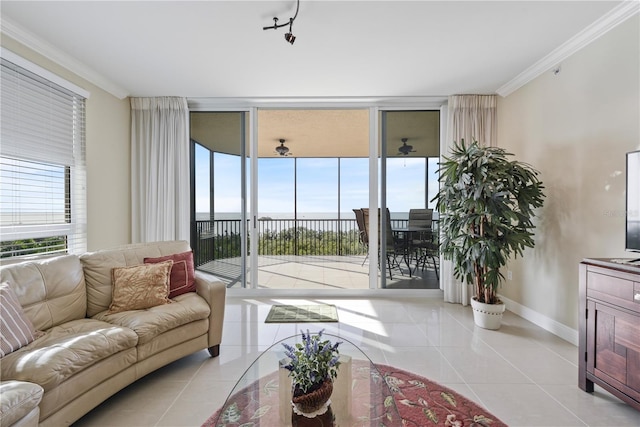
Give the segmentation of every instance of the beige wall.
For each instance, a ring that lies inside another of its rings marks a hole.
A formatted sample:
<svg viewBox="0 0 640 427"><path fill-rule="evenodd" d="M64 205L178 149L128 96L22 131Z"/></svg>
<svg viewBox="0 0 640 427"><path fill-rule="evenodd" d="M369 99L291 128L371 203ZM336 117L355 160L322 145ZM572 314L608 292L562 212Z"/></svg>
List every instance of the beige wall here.
<svg viewBox="0 0 640 427"><path fill-rule="evenodd" d="M130 108L128 99L120 100L8 37L3 34L1 42L3 47L89 91L90 96L86 103L86 130L88 229L88 249L92 250L129 243L131 239L130 174Z"/></svg>
<svg viewBox="0 0 640 427"><path fill-rule="evenodd" d="M560 73L555 76L551 70L498 102L498 144L540 170L547 196L544 208L540 212L535 249L526 250L524 258L512 262L509 267L513 272L513 281L507 281L500 292L507 298L572 329L578 329L578 263L585 257L631 257L624 249L625 173L625 153L640 148L640 45L640 18L636 15L563 62Z"/></svg>

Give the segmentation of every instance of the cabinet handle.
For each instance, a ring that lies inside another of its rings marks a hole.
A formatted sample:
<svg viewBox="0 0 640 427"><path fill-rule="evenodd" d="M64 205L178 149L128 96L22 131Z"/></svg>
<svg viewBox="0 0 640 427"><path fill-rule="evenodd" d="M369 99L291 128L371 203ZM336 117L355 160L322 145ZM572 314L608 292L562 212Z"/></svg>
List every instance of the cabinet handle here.
<svg viewBox="0 0 640 427"><path fill-rule="evenodd" d="M640 292L635 292L634 295L634 300L640 302Z"/></svg>

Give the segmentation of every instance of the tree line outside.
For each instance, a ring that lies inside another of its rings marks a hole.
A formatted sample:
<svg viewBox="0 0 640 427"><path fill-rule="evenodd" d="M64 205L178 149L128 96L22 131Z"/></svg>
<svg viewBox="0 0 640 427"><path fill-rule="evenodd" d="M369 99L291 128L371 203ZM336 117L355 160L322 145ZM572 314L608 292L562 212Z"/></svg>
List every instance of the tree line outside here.
<svg viewBox="0 0 640 427"><path fill-rule="evenodd" d="M345 231L336 231L316 230L304 227L293 227L277 232L267 230L259 234L258 249L259 255L290 255L327 256L332 255L336 256L365 255L367 251L366 247L360 240L360 232L356 229ZM198 240L196 244L196 265L201 265L210 261L237 257L241 257L241 233L233 232L222 235L217 235Z"/></svg>
<svg viewBox="0 0 640 427"><path fill-rule="evenodd" d="M365 255L367 250L360 240L359 230L338 231L316 230L304 227L293 227L277 232L267 230L259 234L258 251L259 255L305 255L314 256L337 255ZM4 241L0 242L0 257L5 258L55 252L65 252L67 248L66 236L54 236L50 237ZM224 235L218 235L198 241L198 245L208 246L208 250L196 251L196 264L200 265L212 260L237 257L241 256L241 243L240 234L232 232Z"/></svg>
<svg viewBox="0 0 640 427"><path fill-rule="evenodd" d="M66 252L67 248L67 236L53 236L53 237L13 240L0 242L0 258L6 258L20 256L32 255L41 253L62 252Z"/></svg>

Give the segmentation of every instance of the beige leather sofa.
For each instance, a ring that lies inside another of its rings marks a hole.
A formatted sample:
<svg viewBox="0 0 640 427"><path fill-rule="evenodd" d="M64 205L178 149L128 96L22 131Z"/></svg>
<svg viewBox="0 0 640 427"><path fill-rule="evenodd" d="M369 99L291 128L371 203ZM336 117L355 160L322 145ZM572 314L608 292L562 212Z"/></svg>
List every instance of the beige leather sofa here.
<svg viewBox="0 0 640 427"><path fill-rule="evenodd" d="M176 296L171 303L150 308L108 314L112 293L111 272L112 268L142 264L146 257L158 257L190 251L189 243L182 241L129 245L121 248L87 253L80 256L69 255L0 266L0 280L8 282L16 294L25 314L37 330L46 332L43 336L0 359L0 367L3 392L1 425L37 425L38 413L40 426L59 426L71 424L112 395L143 376L169 363L195 352L208 349L212 356L217 357L222 336L226 288L224 284L196 271L196 291ZM41 387L29 387L32 382ZM20 394L10 396L9 391Z"/></svg>

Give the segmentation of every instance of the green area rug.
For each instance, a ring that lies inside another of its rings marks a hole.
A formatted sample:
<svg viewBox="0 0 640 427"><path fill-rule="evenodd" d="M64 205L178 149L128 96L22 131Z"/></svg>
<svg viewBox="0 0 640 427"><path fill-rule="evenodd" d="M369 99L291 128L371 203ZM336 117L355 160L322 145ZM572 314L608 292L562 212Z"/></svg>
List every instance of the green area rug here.
<svg viewBox="0 0 640 427"><path fill-rule="evenodd" d="M338 322L338 317L337 310L335 305L319 304L321 305L306 305L302 306L286 305L273 305L264 323L297 323L320 322Z"/></svg>

